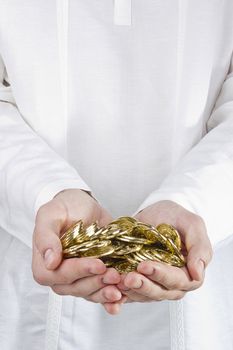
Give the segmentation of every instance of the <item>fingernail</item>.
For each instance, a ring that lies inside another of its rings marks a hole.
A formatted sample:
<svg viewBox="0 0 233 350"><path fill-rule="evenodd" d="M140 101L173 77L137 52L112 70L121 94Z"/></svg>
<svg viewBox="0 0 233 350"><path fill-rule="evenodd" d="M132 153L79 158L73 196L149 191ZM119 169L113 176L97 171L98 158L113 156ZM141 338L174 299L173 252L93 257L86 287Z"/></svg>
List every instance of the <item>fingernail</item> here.
<svg viewBox="0 0 233 350"><path fill-rule="evenodd" d="M197 266L197 271L200 278L201 280L204 276L204 266L205 268L204 263L201 259L199 261L198 259Z"/></svg>
<svg viewBox="0 0 233 350"><path fill-rule="evenodd" d="M47 249L44 255L44 259L46 268L49 268L52 263L54 259L54 253L52 249Z"/></svg>
<svg viewBox="0 0 233 350"><path fill-rule="evenodd" d="M151 274L155 273L155 268L151 266L147 266L145 267L144 267L142 271L143 271L143 274L148 275L153 275Z"/></svg>
<svg viewBox="0 0 233 350"><path fill-rule="evenodd" d="M109 282L107 278L105 276L102 280L104 284L109 284Z"/></svg>

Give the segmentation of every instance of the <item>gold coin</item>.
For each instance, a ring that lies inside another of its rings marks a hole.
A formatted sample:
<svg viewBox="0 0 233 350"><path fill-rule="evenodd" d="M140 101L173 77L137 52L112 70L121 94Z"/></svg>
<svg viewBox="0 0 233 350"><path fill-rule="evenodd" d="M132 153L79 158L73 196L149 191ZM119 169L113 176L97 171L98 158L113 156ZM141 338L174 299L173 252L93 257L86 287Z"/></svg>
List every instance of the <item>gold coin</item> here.
<svg viewBox="0 0 233 350"><path fill-rule="evenodd" d="M113 239L117 237L121 236L127 232L125 229L125 231L121 231L119 228L117 229L110 228L112 229L107 229L107 231L105 231L105 232L101 234L101 239Z"/></svg>
<svg viewBox="0 0 233 350"><path fill-rule="evenodd" d="M81 220L80 220L73 225L66 231L64 233L60 238L63 248L66 248L73 244L73 243L77 241L77 237L82 237L83 233L83 225Z"/></svg>
<svg viewBox="0 0 233 350"><path fill-rule="evenodd" d="M63 248L63 258L84 257L100 258L108 267L115 267L121 273L123 273L135 270L135 268L141 261L152 260L164 262L168 264L181 267L185 264L185 259L181 252L181 241L178 231L170 225L164 224L160 224L156 228L149 224L137 221L136 219L129 217L120 217L101 229L95 222L84 229L82 220L80 220L69 228L60 238Z"/></svg>
<svg viewBox="0 0 233 350"><path fill-rule="evenodd" d="M115 250L114 249L114 254L117 255L124 255L129 254L133 252L139 251L143 246L142 244L137 244L133 243L127 244L121 244L124 242L114 241L112 244Z"/></svg>
<svg viewBox="0 0 233 350"><path fill-rule="evenodd" d="M121 228L119 229L123 231L127 230L129 232L136 224L137 226L137 220L131 217L123 216L122 216L112 222L108 225L109 228L113 227L114 228Z"/></svg>
<svg viewBox="0 0 233 350"><path fill-rule="evenodd" d="M114 265L114 267L118 272L122 274L124 273L128 273L132 271L135 271L137 268L137 264L132 264L127 261L125 262L119 262Z"/></svg>
<svg viewBox="0 0 233 350"><path fill-rule="evenodd" d="M121 258L120 259L118 255L115 259L111 253L111 255L100 257L100 259L104 262L107 267L114 267L116 263L124 262L125 260Z"/></svg>
<svg viewBox="0 0 233 350"><path fill-rule="evenodd" d="M92 224L85 228L85 234L87 238L87 239L91 239L94 235L95 237L96 232L98 232L100 228L98 227L96 222Z"/></svg>
<svg viewBox="0 0 233 350"><path fill-rule="evenodd" d="M142 254L141 256L140 252L136 252L131 254L126 255L127 262L128 261L132 263L132 264L139 263L145 260L147 260L147 258L145 258Z"/></svg>
<svg viewBox="0 0 233 350"><path fill-rule="evenodd" d="M105 247L93 248L90 249L86 252L84 252L80 255L83 257L87 257L100 258L100 257L112 254L114 252L114 248L111 246L103 246Z"/></svg>
<svg viewBox="0 0 233 350"><path fill-rule="evenodd" d="M172 225L168 225L168 224L163 223L159 225L156 228L161 234L168 238L172 238L171 239L174 243L178 249L179 250L181 250L181 240L180 236L178 232Z"/></svg>
<svg viewBox="0 0 233 350"><path fill-rule="evenodd" d="M166 239L154 228L153 228L149 225L143 224L141 224L133 228L132 232L132 236L144 238L148 240L151 244L154 243L159 243L163 245L164 247L166 244Z"/></svg>
<svg viewBox="0 0 233 350"><path fill-rule="evenodd" d="M184 265L184 261L177 256L173 254L171 254L162 250L156 249L144 249L144 248L139 252L142 254L150 260L157 260L168 263L168 264L180 267Z"/></svg>
<svg viewBox="0 0 233 350"><path fill-rule="evenodd" d="M154 243L144 238L131 236L125 235L123 235L119 237L116 237L116 239L121 241L134 243L143 244L150 244Z"/></svg>
<svg viewBox="0 0 233 350"><path fill-rule="evenodd" d="M102 228L97 229L93 235L92 235L91 239L97 239L101 240L99 239L104 239L103 234L103 232L107 231L106 228L102 227Z"/></svg>

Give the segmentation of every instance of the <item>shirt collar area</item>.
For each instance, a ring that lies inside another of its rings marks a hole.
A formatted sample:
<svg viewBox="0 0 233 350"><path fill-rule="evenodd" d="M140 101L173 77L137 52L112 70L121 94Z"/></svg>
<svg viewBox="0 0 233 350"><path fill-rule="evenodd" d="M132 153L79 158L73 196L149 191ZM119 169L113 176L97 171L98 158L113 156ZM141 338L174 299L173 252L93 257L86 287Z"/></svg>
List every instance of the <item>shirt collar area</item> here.
<svg viewBox="0 0 233 350"><path fill-rule="evenodd" d="M132 0L114 0L114 24L119 25L126 25L130 26L131 25L132 9Z"/></svg>

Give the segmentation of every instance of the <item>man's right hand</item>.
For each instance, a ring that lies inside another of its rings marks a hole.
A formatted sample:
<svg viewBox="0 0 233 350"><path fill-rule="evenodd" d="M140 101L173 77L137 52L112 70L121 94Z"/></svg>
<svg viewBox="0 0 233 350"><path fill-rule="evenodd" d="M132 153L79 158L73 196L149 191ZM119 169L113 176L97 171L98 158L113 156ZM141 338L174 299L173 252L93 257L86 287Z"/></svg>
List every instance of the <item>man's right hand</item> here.
<svg viewBox="0 0 233 350"><path fill-rule="evenodd" d="M107 312L114 314L119 313L121 302L124 302L124 298L119 290L116 286L120 281L120 275L115 269L106 267L100 259L88 258L75 258L62 260L62 247L59 238L62 232L76 222L81 219L85 226L97 221L99 226L104 226L113 220L110 214L93 198L83 190L75 189L62 191L49 202L45 204L38 210L33 237L33 248L32 269L34 278L39 284L50 286L54 292L60 295L71 295L77 297L82 297L92 302L111 305Z"/></svg>

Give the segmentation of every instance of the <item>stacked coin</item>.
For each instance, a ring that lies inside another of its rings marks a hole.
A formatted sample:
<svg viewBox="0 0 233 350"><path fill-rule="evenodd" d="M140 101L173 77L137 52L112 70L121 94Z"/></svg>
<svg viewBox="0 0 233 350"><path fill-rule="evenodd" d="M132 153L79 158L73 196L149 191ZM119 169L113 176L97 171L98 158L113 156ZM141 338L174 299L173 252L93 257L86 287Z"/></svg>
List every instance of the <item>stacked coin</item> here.
<svg viewBox="0 0 233 350"><path fill-rule="evenodd" d="M68 229L60 238L62 245L64 258L83 257L92 257L101 259L105 263L107 267L113 267L121 273L126 273L135 270L140 262L147 260L154 260L164 262L174 266L180 267L185 264L185 259L181 252L181 241L179 233L173 226L163 223L156 227L139 221L132 217L122 216L103 227L99 227L96 222L85 228L81 219Z"/></svg>

